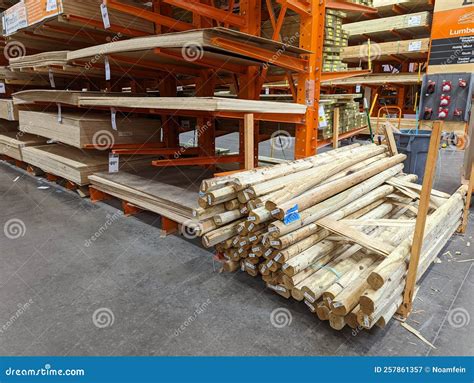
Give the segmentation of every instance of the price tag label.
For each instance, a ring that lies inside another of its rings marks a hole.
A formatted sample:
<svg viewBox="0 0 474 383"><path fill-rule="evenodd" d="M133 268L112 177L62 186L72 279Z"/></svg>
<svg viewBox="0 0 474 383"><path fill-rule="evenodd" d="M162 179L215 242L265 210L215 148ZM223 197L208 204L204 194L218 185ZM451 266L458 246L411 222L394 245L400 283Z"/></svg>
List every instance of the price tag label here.
<svg viewBox="0 0 474 383"><path fill-rule="evenodd" d="M6 92L6 88L5 83L1 82L0 83L0 94L5 94Z"/></svg>
<svg viewBox="0 0 474 383"><path fill-rule="evenodd" d="M57 117L57 119L58 123L62 123L62 107L60 103L57 103L58 112Z"/></svg>
<svg viewBox="0 0 474 383"><path fill-rule="evenodd" d="M111 153L109 155L109 173L117 173L119 170L119 155Z"/></svg>
<svg viewBox="0 0 474 383"><path fill-rule="evenodd" d="M360 93L361 89L361 85L359 84L357 85L356 86L356 93Z"/></svg>
<svg viewBox="0 0 474 383"><path fill-rule="evenodd" d="M324 128L328 126L328 125L326 117L325 110L323 105L320 105L319 108L319 127L323 127Z"/></svg>
<svg viewBox="0 0 474 383"><path fill-rule="evenodd" d="M111 79L111 73L110 64L108 56L105 56L104 59L105 73L105 77L106 81L110 81Z"/></svg>
<svg viewBox="0 0 474 383"><path fill-rule="evenodd" d="M55 0L47 0L46 5L46 12L51 12L55 10L57 10L57 1Z"/></svg>
<svg viewBox="0 0 474 383"><path fill-rule="evenodd" d="M104 28L105 29L109 29L111 25L107 7L106 4L102 3L100 7L101 8L101 12Z"/></svg>
<svg viewBox="0 0 474 383"><path fill-rule="evenodd" d="M417 15L415 16L410 16L408 19L408 26L412 27L413 26L417 26L421 25L421 19L422 21L421 15Z"/></svg>
<svg viewBox="0 0 474 383"><path fill-rule="evenodd" d="M50 68L49 70L49 79L51 88L56 88L55 80L54 78L54 74Z"/></svg>
<svg viewBox="0 0 474 383"><path fill-rule="evenodd" d="M116 110L115 108L111 108L111 121L112 129L116 131L117 131L117 127L116 114Z"/></svg>
<svg viewBox="0 0 474 383"><path fill-rule="evenodd" d="M413 51L420 51L422 46L422 41L420 40L418 41L414 41L409 43L408 51L412 52Z"/></svg>

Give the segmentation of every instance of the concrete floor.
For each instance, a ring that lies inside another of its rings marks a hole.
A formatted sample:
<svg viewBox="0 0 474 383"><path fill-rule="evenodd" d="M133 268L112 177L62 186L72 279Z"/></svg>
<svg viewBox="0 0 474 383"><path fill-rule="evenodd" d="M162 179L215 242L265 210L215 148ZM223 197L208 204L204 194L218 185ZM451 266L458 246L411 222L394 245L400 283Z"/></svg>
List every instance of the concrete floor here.
<svg viewBox="0 0 474 383"><path fill-rule="evenodd" d="M199 245L198 239L190 241L178 236L160 237L158 216L146 213L130 218L119 215L116 208L104 203L93 204L71 192L1 163L0 168L0 223L3 229L7 222L19 223L19 232L9 232L9 237L21 235L16 239L9 239L0 230L0 355L472 355L473 337L473 299L474 275L471 261L457 262L474 258L473 224L472 219L466 237L455 236L440 255L441 263L433 265L423 282L415 304L415 310L408 322L437 348L432 348L410 333L393 320L386 329L356 332L347 328L340 332L332 330L326 322L321 322L305 308L304 304L284 299L265 288L263 282L244 273L222 274L217 272L210 253ZM452 193L458 186L462 153L446 151L441 154L443 165L436 178L436 187ZM279 329L272 325L271 318L276 309L289 309L292 322ZM91 243L87 242L95 233L98 238Z"/></svg>

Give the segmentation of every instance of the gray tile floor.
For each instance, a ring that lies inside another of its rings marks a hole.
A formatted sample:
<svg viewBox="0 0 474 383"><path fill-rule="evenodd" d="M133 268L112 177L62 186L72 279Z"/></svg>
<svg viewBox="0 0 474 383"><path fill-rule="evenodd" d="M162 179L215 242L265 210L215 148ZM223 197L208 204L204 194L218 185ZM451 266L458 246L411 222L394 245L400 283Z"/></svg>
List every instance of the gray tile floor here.
<svg viewBox="0 0 474 383"><path fill-rule="evenodd" d="M474 275L471 262L456 262L474 258L473 222L465 237L455 236L441 254L449 251L455 260L446 255L440 255L442 263L434 264L425 278L415 303L415 312L409 320L437 349L431 348L393 321L383 330L355 333L349 328L337 333L311 314L302 303L286 300L266 289L262 281L243 273L221 274L217 272L210 252L200 246L197 240L190 241L178 236L160 237L159 218L146 212L130 219L118 214L115 207L104 203L92 204L88 199L81 199L73 193L1 163L0 168L0 222L2 229L7 222L19 223L19 239L9 239L0 231L0 355L467 355L472 354L473 334L473 299ZM462 153L445 151L441 154L442 164L436 178L436 187L450 193L458 187ZM288 326L276 329L270 322L271 312L281 308L290 310L292 318ZM86 241L99 232L98 238L88 247Z"/></svg>

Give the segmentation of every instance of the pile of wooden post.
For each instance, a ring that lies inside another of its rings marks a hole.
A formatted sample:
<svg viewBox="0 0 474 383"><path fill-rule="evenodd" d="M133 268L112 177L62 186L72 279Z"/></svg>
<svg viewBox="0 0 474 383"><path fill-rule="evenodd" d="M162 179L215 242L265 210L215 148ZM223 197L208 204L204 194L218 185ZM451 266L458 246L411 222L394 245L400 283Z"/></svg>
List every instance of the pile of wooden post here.
<svg viewBox="0 0 474 383"><path fill-rule="evenodd" d="M421 189L416 182L416 176L403 173L404 154L391 155L385 146L354 144L316 156L203 181L199 199L200 209L196 214L213 217L218 228L202 236L204 247L214 247L224 263L224 271L235 271L240 269L252 276L260 275L269 288L284 297L303 301L313 313L323 320L329 320L330 326L339 330L346 326L370 329L376 324L383 327L396 312L401 303ZM418 271L420 278L461 223L466 188L461 188L451 196L433 189L431 196L423 249Z"/></svg>

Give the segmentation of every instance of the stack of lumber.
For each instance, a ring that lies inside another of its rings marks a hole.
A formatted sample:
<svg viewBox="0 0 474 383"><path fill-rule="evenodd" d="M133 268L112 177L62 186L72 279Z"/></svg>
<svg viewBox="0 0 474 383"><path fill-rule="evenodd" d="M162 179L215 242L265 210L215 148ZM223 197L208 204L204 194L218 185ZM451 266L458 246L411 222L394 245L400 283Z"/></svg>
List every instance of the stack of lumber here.
<svg viewBox="0 0 474 383"><path fill-rule="evenodd" d="M202 183L199 202L205 212L212 213L218 229L207 233L202 237L204 246L215 248L225 261L224 269L228 271L242 270L253 276L260 275L269 288L284 297L304 301L308 308L322 320L328 320L331 327L340 330L345 326L371 328L376 324L384 326L394 314L401 303L408 256L414 229L421 187L414 183L417 176L402 174L404 155L390 156L384 146L355 144L315 156L282 164L246 171L223 177L206 180ZM418 277L422 275L460 223L466 190L462 188L452 196L436 191L432 192L431 203Z"/></svg>
<svg viewBox="0 0 474 383"><path fill-rule="evenodd" d="M0 154L4 155L19 161L23 161L22 151L24 147L33 146L38 146L46 144L46 139L30 134L25 133L16 131L6 132L0 133Z"/></svg>
<svg viewBox="0 0 474 383"><path fill-rule="evenodd" d="M101 9L102 0L57 0L53 2L49 2L34 0L24 0L5 10L2 15L4 35L11 35L20 30L30 28L41 27L42 23L47 22L49 27L64 26L65 23L84 29L94 29L98 30L103 29ZM112 9L108 9L108 13L111 25L120 27L123 34L143 33L150 34L154 34L154 24L140 17L116 11ZM121 2L135 5L135 6L144 8L136 2L128 0L121 0ZM61 37L60 29L52 36Z"/></svg>
<svg viewBox="0 0 474 383"><path fill-rule="evenodd" d="M183 176L177 177L175 169L167 169L146 168L136 172L122 170L118 173L110 174L105 172L92 174L89 178L92 187L98 190L130 203L144 210L150 211L170 219L182 225L188 225L196 230L195 235L199 236L217 228L211 216L202 215L196 197L200 182L213 174L194 167L182 167L179 172Z"/></svg>
<svg viewBox="0 0 474 383"><path fill-rule="evenodd" d="M307 106L301 104L281 102L252 100L222 98L216 97L143 97L137 96L131 93L113 93L66 91L44 90L19 91L13 95L15 103L20 104L26 104L46 102L47 103L58 103L80 107L97 108L108 107L142 109L169 110L177 110L221 112L261 113L294 114L302 115L306 113Z"/></svg>
<svg viewBox="0 0 474 383"><path fill-rule="evenodd" d="M429 35L429 31L431 22L431 16L430 12L419 12L409 14L389 17L380 19L374 19L346 24L342 28L349 33L349 38L366 40L368 35L389 40L396 40L400 38L392 33L394 31L408 32L417 36Z"/></svg>
<svg viewBox="0 0 474 383"><path fill-rule="evenodd" d="M323 50L323 71L330 72L347 70L347 64L342 62L341 54L344 48L348 46L348 40L349 34L343 30L343 19L347 17L347 14L341 11L326 9L325 28L325 36Z"/></svg>
<svg viewBox="0 0 474 383"><path fill-rule="evenodd" d="M76 148L65 146L58 144L38 146L31 146L22 148L23 161L53 175L61 177L78 185L85 185L89 184L88 177L94 173L99 172L107 171L109 166L109 157L107 153L94 150L83 151ZM125 156L120 156L119 168L125 170L131 170L150 165L150 159L141 157L138 159Z"/></svg>
<svg viewBox="0 0 474 383"><path fill-rule="evenodd" d="M393 59L392 55L401 55L406 58L417 59L424 58L427 56L429 48L429 38L423 38L421 39L401 40L392 42L372 43L370 53L371 59L374 60L389 61ZM361 61L367 61L367 57L369 54L369 49L365 42L365 45L360 45L345 47L341 55L342 61L349 62L358 63Z"/></svg>
<svg viewBox="0 0 474 383"><path fill-rule="evenodd" d="M333 137L335 125L334 116L334 111L337 107L339 110L339 120L337 125L340 134L354 130L360 129L368 125L366 113L360 111L360 106L358 101L355 101L356 98L360 98L361 94L329 94L327 95L321 95L321 103L324 108L327 124L326 128L320 125L318 132L318 137L321 139L327 139Z"/></svg>
<svg viewBox="0 0 474 383"><path fill-rule="evenodd" d="M58 121L58 113L54 113L30 111L20 111L19 116L20 130L27 133L35 134L79 148L84 148L91 145L99 148L101 144L107 144L108 148L113 145L151 142L155 142L159 140L159 133L153 140L152 136L159 131L160 125L159 120L150 119L141 117L136 117L117 115L116 120L116 129L113 129L110 114L100 113L63 113L61 116L61 122Z"/></svg>

